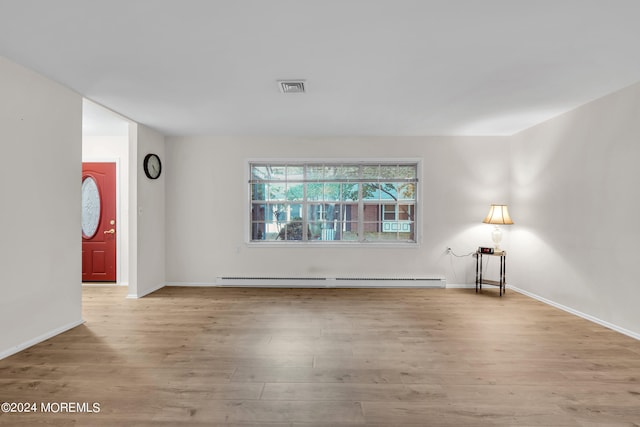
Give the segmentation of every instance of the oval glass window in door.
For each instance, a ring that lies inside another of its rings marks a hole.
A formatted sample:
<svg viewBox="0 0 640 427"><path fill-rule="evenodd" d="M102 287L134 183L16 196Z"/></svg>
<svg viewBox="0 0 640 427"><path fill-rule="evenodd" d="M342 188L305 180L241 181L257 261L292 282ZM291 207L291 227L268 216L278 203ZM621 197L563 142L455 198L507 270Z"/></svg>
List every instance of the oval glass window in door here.
<svg viewBox="0 0 640 427"><path fill-rule="evenodd" d="M89 239L95 235L100 222L101 208L101 203L99 191L96 182L92 177L88 176L82 181L82 229L83 237Z"/></svg>

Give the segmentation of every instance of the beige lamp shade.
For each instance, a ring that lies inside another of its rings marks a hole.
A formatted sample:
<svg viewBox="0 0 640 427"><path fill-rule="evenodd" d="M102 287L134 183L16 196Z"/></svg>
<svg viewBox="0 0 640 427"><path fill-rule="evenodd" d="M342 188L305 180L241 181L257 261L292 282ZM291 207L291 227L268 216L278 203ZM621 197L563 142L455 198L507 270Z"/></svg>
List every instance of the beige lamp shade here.
<svg viewBox="0 0 640 427"><path fill-rule="evenodd" d="M509 214L507 205L500 205L492 204L490 207L489 213L483 221L483 223L492 224L503 224L507 225L514 224Z"/></svg>

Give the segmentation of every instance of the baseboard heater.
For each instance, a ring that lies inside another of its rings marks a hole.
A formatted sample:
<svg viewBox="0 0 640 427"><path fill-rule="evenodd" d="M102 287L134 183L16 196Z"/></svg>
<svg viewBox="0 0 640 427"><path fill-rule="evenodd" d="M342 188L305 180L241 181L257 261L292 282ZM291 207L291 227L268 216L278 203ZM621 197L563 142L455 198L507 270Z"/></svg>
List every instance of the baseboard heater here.
<svg viewBox="0 0 640 427"><path fill-rule="evenodd" d="M285 277L247 276L243 277L239 276L223 276L217 278L216 285L221 286L271 287L310 287L319 288L342 287L347 288L364 287L368 288L375 287L438 288L442 288L446 287L446 282L444 278L434 277Z"/></svg>

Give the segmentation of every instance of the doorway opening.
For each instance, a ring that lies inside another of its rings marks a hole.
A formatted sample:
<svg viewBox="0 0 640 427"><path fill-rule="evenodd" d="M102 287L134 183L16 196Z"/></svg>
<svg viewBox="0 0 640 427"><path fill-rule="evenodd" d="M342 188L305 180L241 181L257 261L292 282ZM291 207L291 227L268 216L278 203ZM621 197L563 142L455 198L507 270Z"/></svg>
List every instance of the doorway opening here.
<svg viewBox="0 0 640 427"><path fill-rule="evenodd" d="M82 182L83 212L82 236L83 246L83 284L112 284L124 286L129 285L129 194L130 183L129 170L130 134L130 121L107 109L84 98L83 103L82 158L83 166Z"/></svg>

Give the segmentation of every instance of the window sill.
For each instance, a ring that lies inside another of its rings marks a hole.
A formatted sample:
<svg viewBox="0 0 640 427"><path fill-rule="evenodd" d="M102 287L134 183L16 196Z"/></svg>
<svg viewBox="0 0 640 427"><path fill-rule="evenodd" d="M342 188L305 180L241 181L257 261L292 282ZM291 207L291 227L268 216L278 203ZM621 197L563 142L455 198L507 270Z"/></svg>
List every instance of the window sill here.
<svg viewBox="0 0 640 427"><path fill-rule="evenodd" d="M303 247L308 248L351 248L382 248L405 249L417 249L421 245L417 242L384 242L366 241L362 242L358 241L352 242L347 242L315 241L308 242L298 241L280 241L276 242L268 241L262 242L245 242L246 246L250 248L257 248L261 247L268 248L299 248Z"/></svg>

